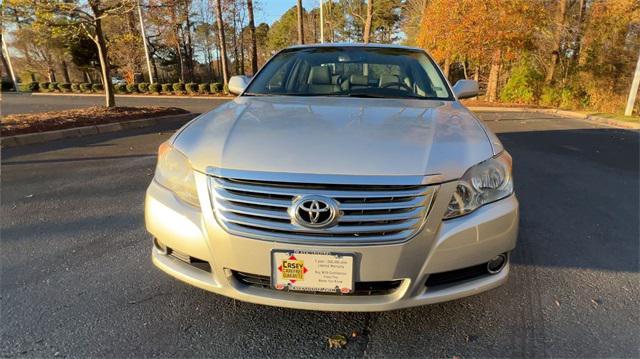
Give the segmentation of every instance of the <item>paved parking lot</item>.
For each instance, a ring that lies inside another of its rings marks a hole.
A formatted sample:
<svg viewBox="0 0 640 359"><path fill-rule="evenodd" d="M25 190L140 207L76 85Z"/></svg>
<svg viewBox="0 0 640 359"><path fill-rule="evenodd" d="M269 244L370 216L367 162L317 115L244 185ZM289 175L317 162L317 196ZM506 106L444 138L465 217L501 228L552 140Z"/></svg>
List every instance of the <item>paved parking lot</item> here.
<svg viewBox="0 0 640 359"><path fill-rule="evenodd" d="M480 295L447 303L383 313L321 313L274 308L233 301L178 282L155 269L149 260L150 242L143 225L143 194L153 174L156 148L175 128L149 128L4 150L2 162L0 269L1 357L99 356L118 357L323 357L328 356L417 357L638 357L640 332L639 214L639 133L602 127L580 121L526 113L481 113L481 117L496 131L514 158L516 187L522 211L519 245L513 255L512 277L505 286ZM355 334L345 349L328 349L325 338L335 334Z"/></svg>

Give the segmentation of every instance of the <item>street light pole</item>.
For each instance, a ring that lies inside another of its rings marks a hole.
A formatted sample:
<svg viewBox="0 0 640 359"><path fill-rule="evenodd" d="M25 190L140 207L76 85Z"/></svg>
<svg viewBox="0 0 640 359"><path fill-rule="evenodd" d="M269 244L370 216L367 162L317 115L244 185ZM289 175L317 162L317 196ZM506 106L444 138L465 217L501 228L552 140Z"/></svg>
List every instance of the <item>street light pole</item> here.
<svg viewBox="0 0 640 359"><path fill-rule="evenodd" d="M147 41L144 22L143 20L143 16L140 3L140 0L137 0L137 7L139 18L141 31L141 35L143 39L143 42L146 60L149 78L151 84L154 84L154 81L152 71L150 58L149 54Z"/></svg>
<svg viewBox="0 0 640 359"><path fill-rule="evenodd" d="M323 0L320 0L320 42L323 43L324 43L324 25L323 6Z"/></svg>
<svg viewBox="0 0 640 359"><path fill-rule="evenodd" d="M636 67L635 72L630 91L625 111L625 116L631 116L632 114L634 105L640 84L640 54L638 60Z"/></svg>

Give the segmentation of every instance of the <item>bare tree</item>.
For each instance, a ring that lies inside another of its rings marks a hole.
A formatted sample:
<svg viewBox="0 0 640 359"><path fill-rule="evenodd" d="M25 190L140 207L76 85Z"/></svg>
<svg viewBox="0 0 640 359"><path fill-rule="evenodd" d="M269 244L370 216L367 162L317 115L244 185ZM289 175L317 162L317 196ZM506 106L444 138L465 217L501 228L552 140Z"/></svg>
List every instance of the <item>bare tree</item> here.
<svg viewBox="0 0 640 359"><path fill-rule="evenodd" d="M217 12L216 15L218 35L218 42L220 47L221 61L223 81L226 86L228 83L228 71L227 67L226 54L226 43L224 31L224 25L223 21L222 14L221 0L216 0L216 8Z"/></svg>

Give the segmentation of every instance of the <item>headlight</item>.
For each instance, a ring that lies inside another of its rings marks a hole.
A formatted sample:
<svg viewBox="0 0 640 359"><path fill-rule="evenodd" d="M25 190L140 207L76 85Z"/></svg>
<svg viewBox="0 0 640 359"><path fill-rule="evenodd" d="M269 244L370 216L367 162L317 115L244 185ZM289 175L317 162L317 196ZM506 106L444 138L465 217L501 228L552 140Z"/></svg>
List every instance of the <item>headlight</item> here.
<svg viewBox="0 0 640 359"><path fill-rule="evenodd" d="M505 151L496 156L471 167L458 182L456 190L452 197L445 214L444 219L452 218L464 215L475 210L483 205L505 198L513 193L513 182L511 173L512 165L512 157Z"/></svg>
<svg viewBox="0 0 640 359"><path fill-rule="evenodd" d="M199 206L199 202L196 190L195 181L193 174L193 170L190 163L186 157L167 142L165 142L159 146L158 155L158 160L155 173L154 180L174 193L180 199L194 206Z"/></svg>

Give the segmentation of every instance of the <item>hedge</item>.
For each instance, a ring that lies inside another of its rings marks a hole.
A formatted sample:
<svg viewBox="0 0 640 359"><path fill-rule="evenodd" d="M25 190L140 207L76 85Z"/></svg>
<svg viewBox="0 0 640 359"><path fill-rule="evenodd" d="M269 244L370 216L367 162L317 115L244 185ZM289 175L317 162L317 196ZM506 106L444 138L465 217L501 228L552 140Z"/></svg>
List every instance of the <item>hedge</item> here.
<svg viewBox="0 0 640 359"><path fill-rule="evenodd" d="M127 85L123 84L116 84L114 87L115 91L118 93L122 94L127 93Z"/></svg>
<svg viewBox="0 0 640 359"><path fill-rule="evenodd" d="M51 82L48 87L48 88L51 92L55 92L58 88L58 82Z"/></svg>
<svg viewBox="0 0 640 359"><path fill-rule="evenodd" d="M138 88L136 84L127 84L126 87L127 92L132 93L137 93Z"/></svg>
<svg viewBox="0 0 640 359"><path fill-rule="evenodd" d="M22 92L33 92L38 90L38 83L36 82L31 82L29 83L21 83L19 86L19 91Z"/></svg>
<svg viewBox="0 0 640 359"><path fill-rule="evenodd" d="M185 87L184 83L173 83L172 87L173 91L177 93L181 93L185 91Z"/></svg>
<svg viewBox="0 0 640 359"><path fill-rule="evenodd" d="M144 93L148 92L149 84L145 82L142 82L138 84L138 90L140 93Z"/></svg>
<svg viewBox="0 0 640 359"><path fill-rule="evenodd" d="M69 83L59 83L58 86L59 90L66 93L71 91L72 87L73 86Z"/></svg>
<svg viewBox="0 0 640 359"><path fill-rule="evenodd" d="M149 92L152 93L159 93L161 88L161 86L159 84L155 83L151 84L149 84L148 89Z"/></svg>
<svg viewBox="0 0 640 359"><path fill-rule="evenodd" d="M48 92L50 82L40 82L39 85L38 85L41 92Z"/></svg>
<svg viewBox="0 0 640 359"><path fill-rule="evenodd" d="M161 85L161 88L163 93L170 93L172 89L172 85L173 84L165 83Z"/></svg>
<svg viewBox="0 0 640 359"><path fill-rule="evenodd" d="M210 92L215 94L216 93L220 93L222 89L222 84L217 82L215 83L211 83L210 86Z"/></svg>
<svg viewBox="0 0 640 359"><path fill-rule="evenodd" d="M72 83L71 86L71 91L75 92L79 92L80 90L80 84L76 83Z"/></svg>
<svg viewBox="0 0 640 359"><path fill-rule="evenodd" d="M104 90L104 86L101 84L95 83L97 84L92 84L91 89L92 87L92 90L96 92L98 91L102 91Z"/></svg>
<svg viewBox="0 0 640 359"><path fill-rule="evenodd" d="M198 85L195 83L189 83L185 85L186 92L189 94L192 94L197 93L198 89Z"/></svg>
<svg viewBox="0 0 640 359"><path fill-rule="evenodd" d="M207 83L200 83L198 86L198 92L202 94L207 94L209 93L209 89L210 85Z"/></svg>
<svg viewBox="0 0 640 359"><path fill-rule="evenodd" d="M81 83L80 86L80 90L83 92L91 92L91 88L92 84L88 83Z"/></svg>

